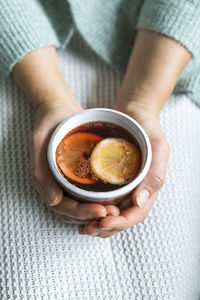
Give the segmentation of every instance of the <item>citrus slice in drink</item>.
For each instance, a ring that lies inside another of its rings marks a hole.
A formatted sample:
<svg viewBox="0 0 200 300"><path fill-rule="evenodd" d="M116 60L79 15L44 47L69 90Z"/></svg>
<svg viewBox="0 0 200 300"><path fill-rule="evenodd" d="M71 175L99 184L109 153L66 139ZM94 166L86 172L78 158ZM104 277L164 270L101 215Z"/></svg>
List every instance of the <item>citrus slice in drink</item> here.
<svg viewBox="0 0 200 300"><path fill-rule="evenodd" d="M91 166L93 171L96 175L98 177L104 181L113 184L121 185L126 184L132 180L136 175L139 171L140 165L140 153L138 148L131 143L123 139L115 138L108 138L103 140L97 144L92 152L90 162L91 160Z"/></svg>
<svg viewBox="0 0 200 300"><path fill-rule="evenodd" d="M90 156L96 144L102 140L102 137L92 133L82 132L78 132L65 137L63 140L62 140L57 149L56 154L57 165L65 176L79 183L86 184L91 184L95 183L99 180L92 171L90 163Z"/></svg>

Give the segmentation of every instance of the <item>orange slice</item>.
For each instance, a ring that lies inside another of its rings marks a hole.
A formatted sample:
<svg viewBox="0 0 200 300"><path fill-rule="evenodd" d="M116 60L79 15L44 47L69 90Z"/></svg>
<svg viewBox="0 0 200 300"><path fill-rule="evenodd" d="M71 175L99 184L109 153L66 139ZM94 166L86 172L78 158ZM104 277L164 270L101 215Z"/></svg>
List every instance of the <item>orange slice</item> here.
<svg viewBox="0 0 200 300"><path fill-rule="evenodd" d="M113 138L107 138L98 143L95 147L91 155L91 166L94 173L101 179L106 182L113 184L121 185L126 184L134 178L138 172L140 167L140 153L138 148L129 142L123 139Z"/></svg>
<svg viewBox="0 0 200 300"><path fill-rule="evenodd" d="M68 136L67 136L62 140L57 149L56 154L57 163L63 174L69 178L77 182L84 184L92 184L98 181L98 179L92 171L89 158L96 144L102 140L102 137L95 134L83 132L78 132Z"/></svg>

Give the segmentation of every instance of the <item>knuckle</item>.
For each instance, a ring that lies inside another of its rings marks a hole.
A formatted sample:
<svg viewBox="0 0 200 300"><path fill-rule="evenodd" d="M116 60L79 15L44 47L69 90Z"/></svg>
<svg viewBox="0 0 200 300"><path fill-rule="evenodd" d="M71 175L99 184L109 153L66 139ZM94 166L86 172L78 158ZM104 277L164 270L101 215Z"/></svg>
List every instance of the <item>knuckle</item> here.
<svg viewBox="0 0 200 300"><path fill-rule="evenodd" d="M165 139L166 138L162 137L162 134L160 137L160 133L159 135L156 135L151 137L151 141L153 144L157 144L156 145L161 147L164 146Z"/></svg>
<svg viewBox="0 0 200 300"><path fill-rule="evenodd" d="M37 142L36 143L41 140L43 139L44 135L44 131L40 129L39 131L39 129L33 132L33 137L32 135L33 142Z"/></svg>
<svg viewBox="0 0 200 300"><path fill-rule="evenodd" d="M119 229L114 229L114 231L118 231L117 230L120 232L120 231L124 231L128 229L128 227L124 225L122 225Z"/></svg>
<svg viewBox="0 0 200 300"><path fill-rule="evenodd" d="M38 183L35 179L33 171L31 167L29 167L28 174L28 180L32 187L33 186L35 189L37 187L37 183Z"/></svg>
<svg viewBox="0 0 200 300"><path fill-rule="evenodd" d="M161 143L161 145L165 154L168 156L169 156L170 152L170 148L169 144L166 139L163 139Z"/></svg>
<svg viewBox="0 0 200 300"><path fill-rule="evenodd" d="M145 213L142 215L141 216L139 219L139 223L143 223L146 219L148 217L148 213Z"/></svg>
<svg viewBox="0 0 200 300"><path fill-rule="evenodd" d="M77 218L79 220L84 221L88 219L90 219L85 216L80 214L76 214L75 212L74 217Z"/></svg>
<svg viewBox="0 0 200 300"><path fill-rule="evenodd" d="M154 137L151 139L152 143L156 144L158 148L159 146L162 149L163 153L167 154L168 157L170 153L170 148L169 144L164 135L163 136L159 137L161 136L157 137L159 136Z"/></svg>
<svg viewBox="0 0 200 300"><path fill-rule="evenodd" d="M40 169L36 168L33 168L30 172L31 175L30 176L32 181L37 183L41 183L44 179L44 177Z"/></svg>
<svg viewBox="0 0 200 300"><path fill-rule="evenodd" d="M142 217L142 221L144 222L147 218L149 215L149 211L148 211L144 212L144 213Z"/></svg>
<svg viewBox="0 0 200 300"><path fill-rule="evenodd" d="M64 222L68 224L69 223L75 223L75 221L68 217L66 217L60 216L60 219Z"/></svg>
<svg viewBox="0 0 200 300"><path fill-rule="evenodd" d="M36 144L36 141L34 133L30 138L29 141L29 148L30 150L34 148Z"/></svg>
<svg viewBox="0 0 200 300"><path fill-rule="evenodd" d="M50 206L50 209L55 213L60 215L60 210L61 209L57 208L57 206ZM63 217L63 214L62 215Z"/></svg>
<svg viewBox="0 0 200 300"><path fill-rule="evenodd" d="M144 218L140 218L138 222L138 224L142 223L146 220Z"/></svg>
<svg viewBox="0 0 200 300"><path fill-rule="evenodd" d="M138 221L139 223L143 223L147 218L149 216L150 210L148 208L144 207L142 211L140 213L138 217Z"/></svg>
<svg viewBox="0 0 200 300"><path fill-rule="evenodd" d="M78 219L83 221L89 219L91 219L91 212L85 208L84 207L82 203L78 203L78 201L75 207L74 206L73 213L74 217Z"/></svg>
<svg viewBox="0 0 200 300"><path fill-rule="evenodd" d="M34 131L29 141L29 145L30 149L34 148L37 144L38 146L38 143L42 143L41 142L44 138L44 134L43 130L36 130L38 131Z"/></svg>
<svg viewBox="0 0 200 300"><path fill-rule="evenodd" d="M159 175L153 174L155 175L151 175L153 176L151 177L153 185L155 189L160 189L164 184L164 177Z"/></svg>
<svg viewBox="0 0 200 300"><path fill-rule="evenodd" d="M141 217L143 218L140 218L138 223L144 223L145 219L146 218Z"/></svg>
<svg viewBox="0 0 200 300"><path fill-rule="evenodd" d="M73 213L73 217L79 220L85 220L86 219L84 215L77 210L76 209Z"/></svg>

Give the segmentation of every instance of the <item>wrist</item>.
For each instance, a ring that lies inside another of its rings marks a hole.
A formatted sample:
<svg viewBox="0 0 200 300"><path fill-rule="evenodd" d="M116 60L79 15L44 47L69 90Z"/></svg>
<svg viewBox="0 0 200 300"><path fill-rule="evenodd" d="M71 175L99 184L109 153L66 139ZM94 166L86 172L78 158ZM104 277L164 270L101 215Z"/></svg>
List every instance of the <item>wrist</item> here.
<svg viewBox="0 0 200 300"><path fill-rule="evenodd" d="M116 100L113 106L113 109L119 110L124 112L127 113L137 112L143 111L159 119L160 111L162 110L163 104L162 106L163 101L159 101L159 93L154 91L153 92L147 88L141 87L133 87L130 89L123 89L123 86L120 90Z"/></svg>
<svg viewBox="0 0 200 300"><path fill-rule="evenodd" d="M28 53L19 64L18 62L15 66L12 73L16 81L37 112L40 111L48 111L54 109L58 107L66 107L72 111L76 110L81 109L80 105L73 94L70 88L65 79L65 77L60 66L58 56L55 47L44 47Z"/></svg>
<svg viewBox="0 0 200 300"><path fill-rule="evenodd" d="M44 99L37 102L37 103L34 107L37 114L40 111L50 111L61 108L66 108L70 110L80 110L84 109L82 107L77 100L73 97L62 97L64 98L58 97L54 97L52 98Z"/></svg>
<svg viewBox="0 0 200 300"><path fill-rule="evenodd" d="M34 132L38 132L43 134L41 135L43 135L50 132L62 121L72 115L84 109L78 104L74 104L69 101L63 101L59 100L57 101L47 101L41 102L38 106L35 111L34 130Z"/></svg>
<svg viewBox="0 0 200 300"><path fill-rule="evenodd" d="M35 108L36 118L36 122L40 121L44 118L49 115L51 116L55 116L52 118L56 118L56 115L61 116L62 114L63 118L63 119L84 109L82 107L78 102L69 101L69 99L66 99L66 101L63 99L53 100L55 101L46 101L40 102L40 104Z"/></svg>
<svg viewBox="0 0 200 300"><path fill-rule="evenodd" d="M159 115L160 111L171 94L181 73L191 58L191 54L183 47L173 40L157 33L145 30L139 30L123 81L114 107L119 107L123 110L132 110L137 108L142 110L146 110L155 115Z"/></svg>
<svg viewBox="0 0 200 300"><path fill-rule="evenodd" d="M38 128L40 132L41 129L45 131L58 125L61 121L65 119L71 115L76 113L82 110L83 109L79 103L77 102L70 101L70 99L54 99L54 101L45 100L40 102L40 103L35 109L35 129Z"/></svg>

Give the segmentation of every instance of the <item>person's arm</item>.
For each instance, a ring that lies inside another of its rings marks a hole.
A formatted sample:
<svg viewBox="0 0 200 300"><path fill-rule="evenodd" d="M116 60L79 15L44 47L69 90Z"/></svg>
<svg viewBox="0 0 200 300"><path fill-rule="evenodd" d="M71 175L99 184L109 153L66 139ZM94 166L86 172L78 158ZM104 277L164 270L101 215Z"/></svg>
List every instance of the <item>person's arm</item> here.
<svg viewBox="0 0 200 300"><path fill-rule="evenodd" d="M180 75L192 56L188 50L176 41L163 35L153 32L145 30L140 30L138 33L135 45L133 49L124 79L114 106L122 108L122 104L127 111L128 107L136 104L147 107L152 110L152 112L159 114L164 104L172 93Z"/></svg>
<svg viewBox="0 0 200 300"><path fill-rule="evenodd" d="M99 223L90 222L85 226L79 226L79 232L82 234L92 234L96 232L103 237L108 237L122 230L124 230L140 222L144 221L152 207L155 200L160 189L164 183L169 152L169 147L160 125L159 118L160 111L172 92L180 75L184 68L190 60L192 56L190 52L176 41L165 36L152 32L144 30L139 30L125 76L113 108L124 112L128 114L138 121L143 127L149 136L152 148L152 161L150 169L146 177L132 193L132 202L131 206L121 211L121 213L119 217L109 216L101 219Z"/></svg>
<svg viewBox="0 0 200 300"><path fill-rule="evenodd" d="M59 63L57 52L54 47L44 47L27 54L23 59L16 64L13 70L12 75L35 109L35 126L30 141L30 168L29 166L30 181L41 197L58 214L67 222L83 224L85 220L106 216L107 213L117 215L119 214L119 210L114 206L109 206L105 207L99 204L80 203L63 194L62 188L54 178L49 168L47 160L47 145L52 132L57 125L64 119L70 115L83 109L71 91L65 79Z"/></svg>
<svg viewBox="0 0 200 300"><path fill-rule="evenodd" d="M35 127L30 142L30 181L43 199L68 222L83 223L85 219L89 219L93 217L105 216L108 211L116 214L119 210L113 206L106 209L104 206L98 205L80 204L72 199L63 195L62 189L53 177L48 166L46 155L48 141L52 131L57 125L61 121L69 115L82 109L82 108L71 92L65 80L58 61L57 53L54 47L59 47L61 42L52 25L50 16L39 1L31 0L17 0L13 1L10 0L6 1L0 1L0 73L7 77L11 72L25 94L36 110ZM72 20L68 10L68 3L59 8L66 11L66 26L62 27L66 38L72 28ZM55 23L59 26L59 17ZM59 16L59 9L57 9L57 16Z"/></svg>
<svg viewBox="0 0 200 300"><path fill-rule="evenodd" d="M66 81L63 73L60 66L56 49L52 46L47 47L43 47L31 52L15 65L13 69L12 74L14 78L32 105L37 111L41 107L46 105L53 106L65 105L67 108L70 115L70 110L75 111L81 110L82 108L70 89Z"/></svg>

